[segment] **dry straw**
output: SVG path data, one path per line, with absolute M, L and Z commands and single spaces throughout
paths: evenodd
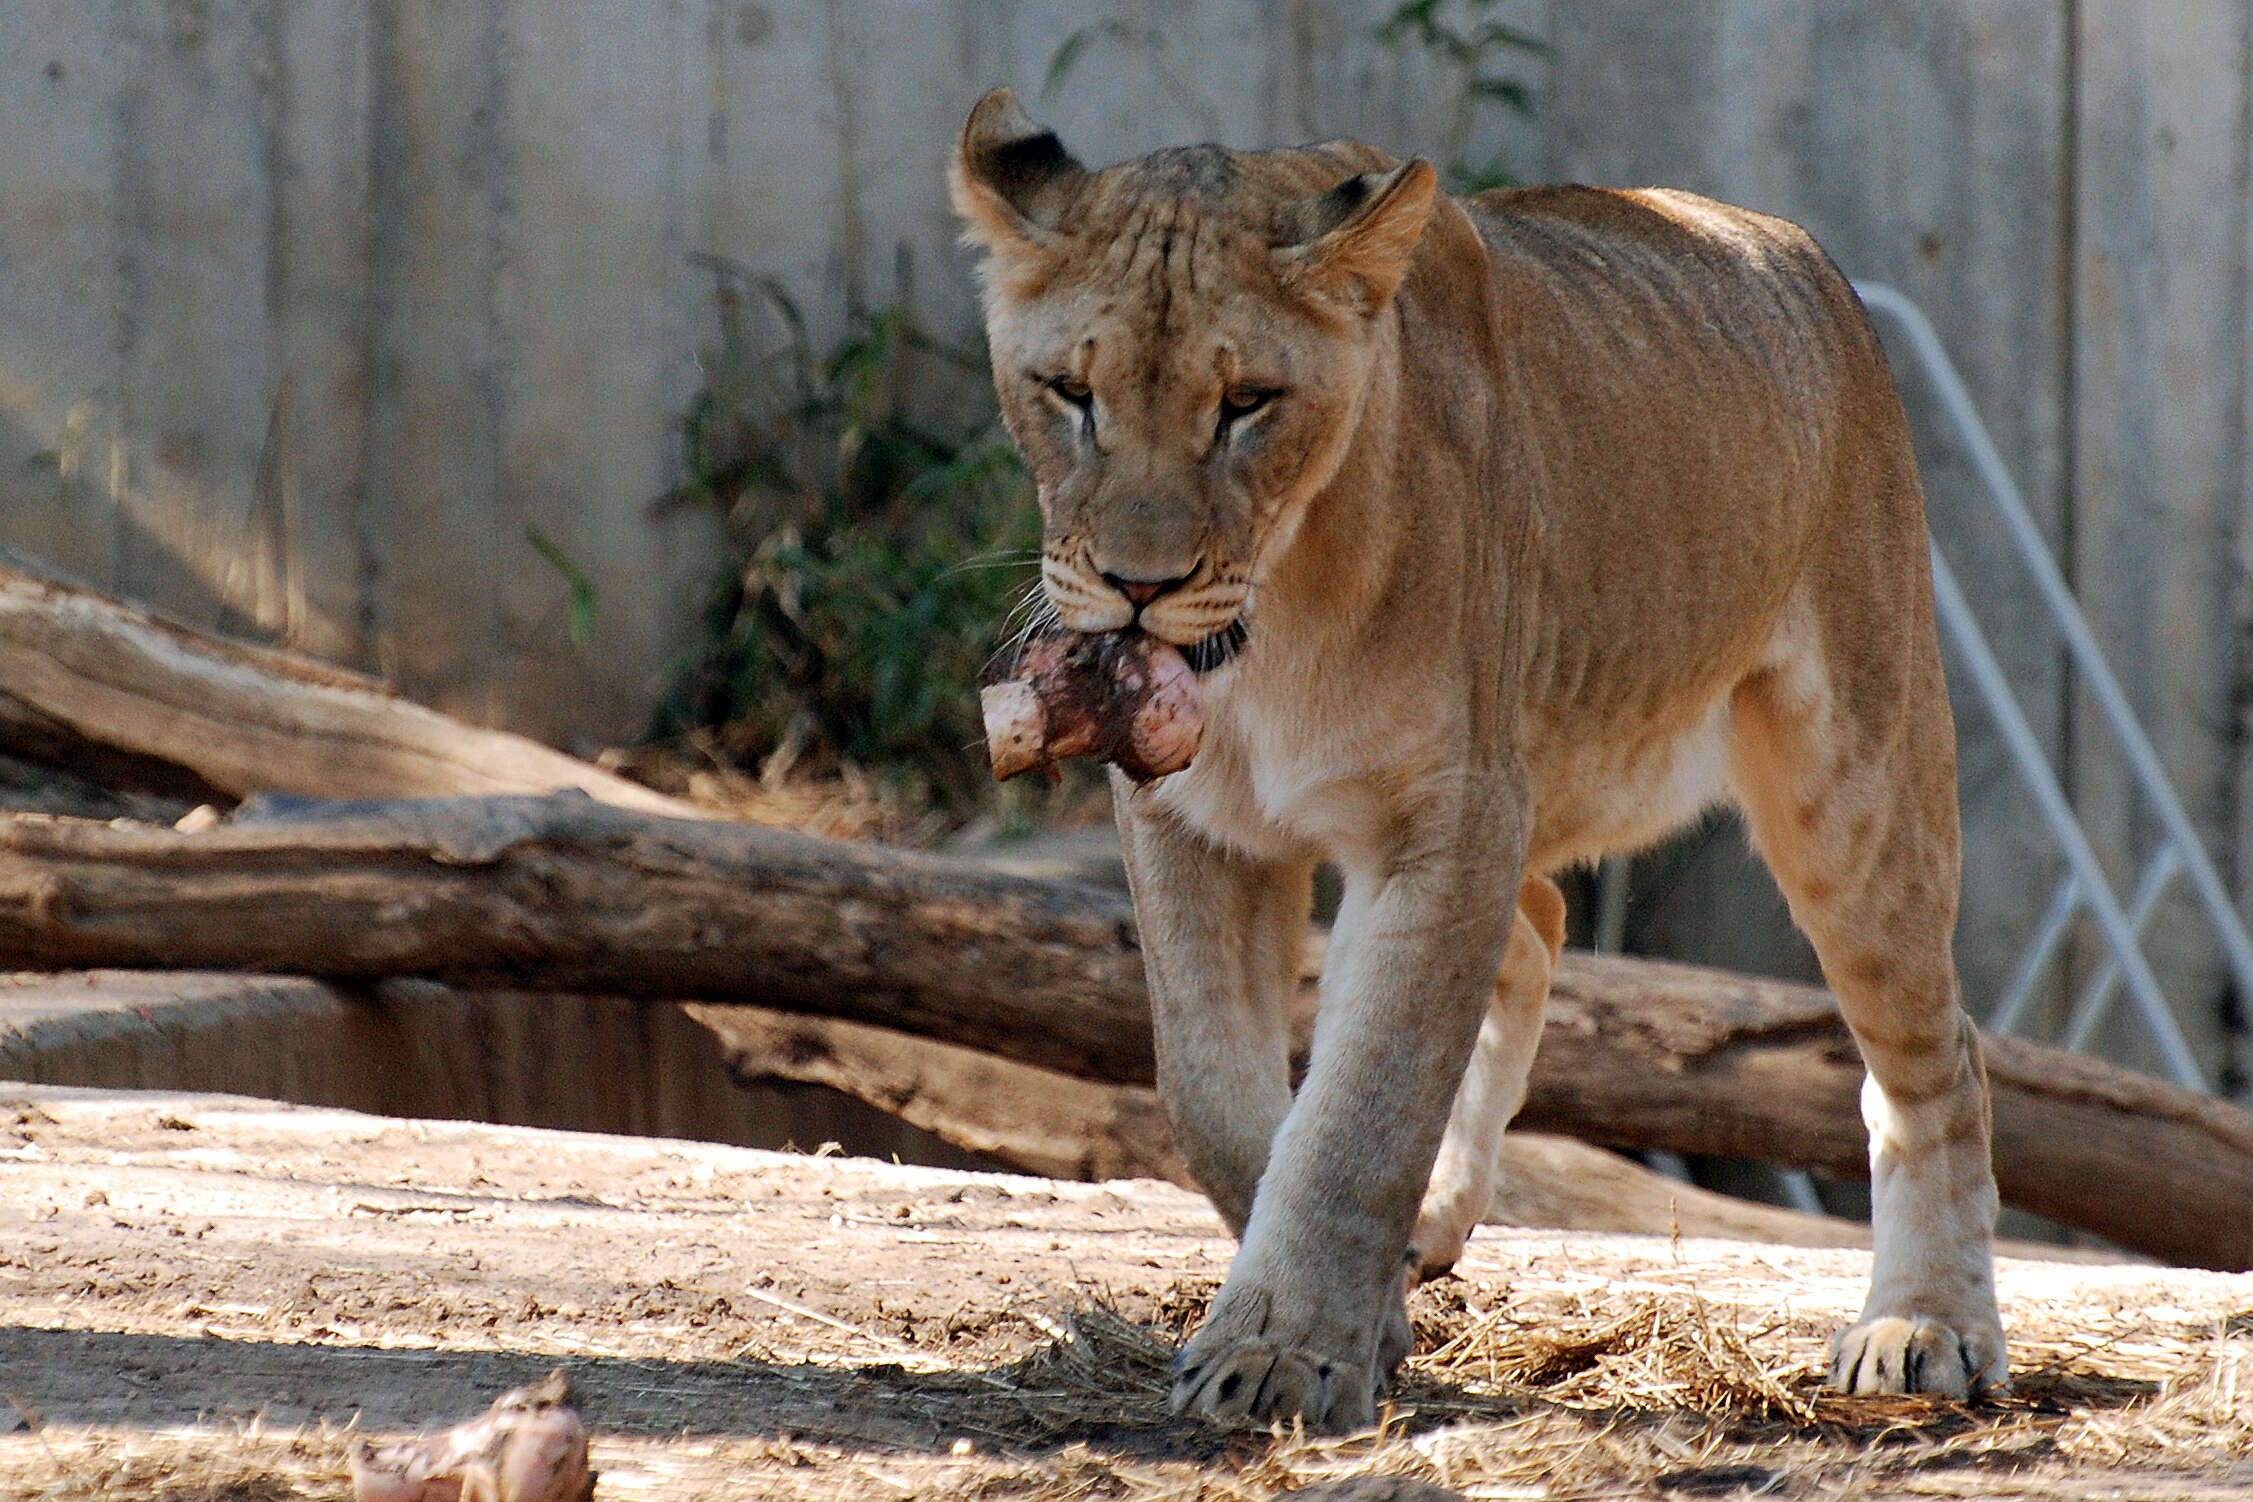
M 1820 1333 L 1772 1323 L 1746 1328 L 1731 1308 L 1681 1294 L 1474 1309 L 1418 1298 L 1423 1343 L 1378 1431 L 1339 1440 L 1293 1430 L 1217 1437 L 1170 1421 L 1165 1399 L 1177 1331 L 1199 1315 L 1200 1286 L 1150 1329 L 1100 1303 L 1018 1310 L 1037 1342 L 1016 1362 L 980 1369 L 918 1370 L 871 1359 L 867 1343 L 841 1334 L 803 1370 L 850 1369 L 875 1403 L 897 1402 L 962 1438 L 930 1450 L 877 1449 L 841 1436 L 597 1437 L 602 1498 L 963 1498 L 991 1502 L 1253 1502 L 1321 1483 L 1380 1476 L 1438 1484 L 1478 1499 L 1761 1496 L 1983 1498 L 2161 1494 L 2182 1501 L 2253 1496 L 2253 1313 L 2200 1332 L 2172 1330 L 2126 1317 L 2094 1335 L 2030 1321 L 2020 1334 L 2017 1390 L 2004 1401 L 1970 1407 L 1920 1399 L 1846 1400 L 1819 1390 Z M 0 1441 L 0 1494 L 35 1502 L 342 1502 L 344 1432 L 326 1428 L 267 1434 L 254 1426 L 225 1433 L 36 1431 Z M 697 1392 L 683 1388 L 680 1411 L 692 1423 Z M 665 1363 L 635 1367 L 662 1383 Z

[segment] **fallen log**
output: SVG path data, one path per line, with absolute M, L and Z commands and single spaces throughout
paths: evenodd
M 97 593 L 0 566 L 0 749 L 58 765 L 87 767 L 99 781 L 122 765 L 144 773 L 133 780 L 200 797 L 210 791 L 233 801 L 267 789 L 321 797 L 374 798 L 540 793 L 574 787 L 601 801 L 649 813 L 698 818 L 696 808 L 521 736 L 471 726 L 400 697 L 376 681 L 308 656 L 229 640 L 178 626 Z
M 368 803 L 254 800 L 245 819 L 199 833 L 19 815 L 0 822 L 0 969 L 167 968 L 301 974 L 340 981 L 417 975 L 467 988 L 587 992 L 680 1000 L 744 1001 L 889 1025 L 1091 1078 L 1148 1082 L 1153 1070 L 1147 1006 L 1130 910 L 1119 894 L 997 875 L 939 857 L 743 825 L 648 818 L 569 794 L 543 798 L 467 798 Z
M 1848 1177 L 1867 1177 L 1867 1142 L 1859 1111 L 1862 1065 L 1832 996 L 1824 989 L 1660 962 L 1570 954 L 1555 976 L 1540 1055 L 1517 1125 L 1611 1146 L 1762 1159 Z M 2166 1261 L 2236 1271 L 2253 1268 L 2253 1115 L 2225 1101 L 2093 1058 L 2020 1038 L 1990 1035 L 1983 1040 L 1993 1102 L 1995 1170 L 2003 1201 Z
M 717 1040 L 730 1075 L 740 1085 L 786 1083 L 818 1086 L 853 1097 L 951 1143 L 1019 1171 L 1048 1177 L 1089 1181 L 1149 1177 L 1191 1185 L 1154 1090 L 1148 1086 L 1105 1084 L 1020 1063 L 987 1051 L 898 1033 L 888 1028 L 738 1004 L 689 1003 L 684 1010 Z
M 1111 891 L 1002 876 L 952 860 L 748 827 L 645 818 L 570 795 L 272 809 L 272 818 L 194 834 L 22 816 L 0 823 L 0 967 L 188 967 L 294 973 L 349 980 L 413 974 L 462 985 L 745 1003 L 869 1022 L 1097 1080 L 1147 1084 L 1152 1070 L 1146 997 L 1129 904 Z M 1820 990 L 1676 966 L 1573 955 L 1559 969 L 1523 1124 L 1608 1145 L 1746 1156 L 1847 1174 L 1866 1172 L 1856 1099 L 1861 1070 L 1832 1000 Z M 2220 1101 L 2041 1045 L 1995 1038 L 1988 1051 L 1996 1091 L 1997 1167 L 2004 1200 L 2168 1260 L 2234 1270 L 2253 1265 L 2253 1117 Z
M 1152 1087 L 1113 1085 L 1066 1076 L 985 1053 L 862 1024 L 746 1006 L 689 1003 L 685 1010 L 718 1037 L 731 1075 L 748 1085 L 777 1081 L 824 1086 L 892 1114 L 956 1146 L 986 1155 L 1018 1171 L 1065 1179 L 1157 1178 L 1195 1188 L 1173 1145 L 1171 1130 Z M 1763 1205 L 1671 1180 L 1618 1155 L 1566 1137 L 1514 1130 L 1504 1140 L 1494 1199 L 1484 1219 L 1487 1224 L 1572 1230 L 1712 1237 L 1806 1246 L 1869 1246 L 1869 1228 L 1856 1222 Z M 2019 1256 L 2050 1256 L 2062 1249 L 2018 1247 Z

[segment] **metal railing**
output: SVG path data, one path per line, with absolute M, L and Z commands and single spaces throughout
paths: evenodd
M 1932 563 L 1937 613 L 1982 703 L 1998 727 L 2006 751 L 2066 861 L 2066 868 L 2005 992 L 1985 1021 L 1990 1032 L 2010 1032 L 2024 1020 L 2028 1005 L 2079 914 L 2092 916 L 2109 958 L 2085 983 L 2058 1037 L 2066 1047 L 2083 1047 L 2124 989 L 2172 1078 L 2191 1089 L 2211 1088 L 2142 950 L 2141 937 L 2163 894 L 2178 877 L 2185 877 L 2242 995 L 2253 996 L 2253 946 L 2233 902 L 2091 630 L 1931 322 L 1911 300 L 1890 285 L 1855 283 L 1869 312 L 1882 315 L 1899 331 L 1953 427 L 2051 618 L 2078 676 L 2114 733 L 2135 785 L 2159 823 L 2161 837 L 2124 905 L 2112 886 L 1947 561 L 1934 545 Z

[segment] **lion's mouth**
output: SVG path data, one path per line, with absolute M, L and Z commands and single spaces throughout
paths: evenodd
M 1179 650 L 1192 671 L 1200 675 L 1213 671 L 1232 659 L 1243 648 L 1249 632 L 1242 619 L 1238 618 L 1218 632 Z

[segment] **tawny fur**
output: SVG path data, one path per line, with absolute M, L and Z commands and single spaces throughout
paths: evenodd
M 1558 924 L 1543 876 L 1662 836 L 1717 800 L 1734 799 L 1820 957 L 1868 1062 L 1877 1259 L 1868 1307 L 1837 1344 L 1832 1378 L 1852 1390 L 1967 1392 L 2005 1377 L 1989 1254 L 1994 1207 L 1984 1075 L 1949 955 L 1960 868 L 1951 722 L 1936 651 L 1920 490 L 1907 430 L 1882 354 L 1846 281 L 1792 224 L 1676 192 L 1538 188 L 1447 199 L 1429 169 L 1350 142 L 1262 154 L 1189 147 L 1089 173 L 1000 91 L 973 111 L 953 167 L 954 198 L 984 262 L 997 391 L 1041 491 L 1046 592 L 1067 630 L 1141 628 L 1187 649 L 1241 622 L 1243 649 L 1203 681 L 1208 724 L 1191 768 L 1116 798 L 1152 988 L 1161 1088 L 1185 1157 L 1242 1243 L 1227 1284 L 1184 1354 L 1175 1402 L 1211 1419 L 1361 1424 L 1405 1347 L 1403 1260 L 1437 1271 L 1485 1202 L 1476 1164 L 1522 1099 Z M 1327 858 L 1345 878 L 1310 1071 L 1293 1098 L 1281 1018 L 1307 919 L 1309 872 Z

